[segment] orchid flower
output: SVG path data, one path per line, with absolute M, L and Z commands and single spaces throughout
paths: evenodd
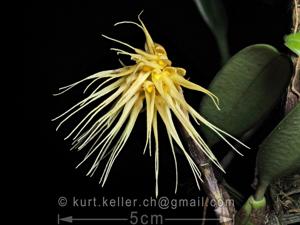
M 141 112 L 146 112 L 146 137 L 144 153 L 148 151 L 150 155 L 154 154 L 155 160 L 155 178 L 156 182 L 155 189 L 156 197 L 158 193 L 159 159 L 159 147 L 158 116 L 163 122 L 167 132 L 171 148 L 171 153 L 175 161 L 176 179 L 175 192 L 177 191 L 178 179 L 177 161 L 174 146 L 174 141 L 186 159 L 193 173 L 198 189 L 201 178 L 201 173 L 198 167 L 187 151 L 176 128 L 174 120 L 178 121 L 188 134 L 210 160 L 219 168 L 224 171 L 214 154 L 197 131 L 190 119 L 191 118 L 198 124 L 208 127 L 240 154 L 237 150 L 226 138 L 230 138 L 244 146 L 248 147 L 231 135 L 212 124 L 197 112 L 184 98 L 183 88 L 204 93 L 210 97 L 212 101 L 219 110 L 219 99 L 211 92 L 197 84 L 193 83 L 185 78 L 186 70 L 182 68 L 173 66 L 164 47 L 154 42 L 139 15 L 139 23 L 128 21 L 119 22 L 115 25 L 126 24 L 134 24 L 144 32 L 146 41 L 144 50 L 132 46 L 116 39 L 103 35 L 103 37 L 127 47 L 132 51 L 127 51 L 116 48 L 111 49 L 119 55 L 129 56 L 134 65 L 124 66 L 120 68 L 96 73 L 70 85 L 60 88 L 61 94 L 84 82 L 89 82 L 84 92 L 91 88 L 93 84 L 102 81 L 87 97 L 53 120 L 61 120 L 57 127 L 57 129 L 81 110 L 92 105 L 96 105 L 73 129 L 66 138 L 73 138 L 73 149 L 81 150 L 88 147 L 86 155 L 79 166 L 88 159 L 93 156 L 95 160 L 87 174 L 92 176 L 103 159 L 108 157 L 106 164 L 99 182 L 103 186 L 106 182 L 113 165 L 128 139 Z

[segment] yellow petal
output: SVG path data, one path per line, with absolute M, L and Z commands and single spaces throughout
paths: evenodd
M 140 17 L 142 13 L 142 11 L 138 16 L 138 18 L 143 28 L 146 39 L 147 46 L 147 50 L 148 50 L 150 54 L 155 54 L 155 48 L 154 43 L 146 27 Z
M 185 78 L 179 75 L 173 75 L 172 78 L 173 81 L 186 88 L 193 90 L 199 91 L 204 93 L 208 95 L 212 100 L 217 108 L 220 109 L 219 106 L 219 101 L 218 97 L 206 89 L 185 79 Z
M 153 125 L 152 123 L 153 128 L 153 132 L 155 141 L 155 188 L 156 198 L 158 195 L 158 183 L 159 165 L 159 142 L 158 135 L 157 118 L 157 112 L 155 108 L 153 119 Z
M 116 144 L 113 148 L 112 152 L 104 170 L 99 182 L 100 184 L 102 181 L 102 186 L 104 185 L 110 172 L 113 165 L 117 157 L 123 148 L 129 137 L 131 133 L 136 121 L 139 114 L 142 108 L 143 104 L 143 97 L 139 97 L 135 102 L 134 106 L 131 111 L 129 119 L 125 128 L 120 138 Z M 96 164 L 95 170 L 98 166 L 100 161 Z
M 185 149 L 180 139 L 172 119 L 171 113 L 169 108 L 161 97 L 157 97 L 156 106 L 157 109 L 166 127 L 168 134 L 170 134 L 175 141 L 181 149 L 189 163 L 195 178 L 198 187 L 201 188 L 199 187 L 198 178 L 201 182 L 201 173 L 199 169 L 189 155 Z M 171 145 L 172 147 L 172 141 L 171 143 L 170 141 Z
M 145 81 L 144 87 L 146 103 L 146 108 L 147 128 L 146 137 L 146 141 L 144 149 L 144 155 L 146 150 L 148 143 L 149 145 L 149 153 L 151 157 L 151 134 L 153 119 L 154 115 L 155 97 L 155 89 L 153 83 L 149 81 Z M 152 87 L 151 91 L 148 90 Z

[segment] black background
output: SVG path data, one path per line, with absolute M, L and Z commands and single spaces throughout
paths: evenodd
M 30 160 L 26 164 L 26 178 L 25 189 L 34 204 L 33 209 L 48 216 L 44 223 L 55 224 L 57 214 L 64 216 L 72 215 L 76 217 L 125 217 L 132 209 L 121 208 L 89 209 L 75 209 L 69 206 L 62 208 L 58 206 L 57 200 L 61 195 L 70 198 L 74 196 L 87 198 L 95 196 L 105 196 L 109 197 L 124 196 L 142 199 L 154 195 L 155 180 L 154 175 L 154 159 L 142 155 L 144 144 L 145 118 L 142 114 L 126 146 L 117 160 L 104 189 L 98 185 L 99 173 L 92 178 L 84 176 L 88 165 L 76 170 L 74 168 L 80 161 L 83 155 L 68 151 L 70 143 L 63 140 L 66 130 L 55 131 L 56 124 L 50 120 L 81 99 L 81 89 L 79 88 L 65 95 L 57 97 L 52 96 L 60 87 L 76 81 L 98 71 L 119 67 L 117 57 L 108 48 L 119 46 L 101 37 L 102 33 L 142 48 L 144 43 L 144 37 L 141 31 L 134 26 L 128 25 L 113 27 L 114 23 L 125 20 L 137 21 L 137 15 L 144 9 L 142 18 L 155 41 L 163 45 L 174 65 L 186 68 L 191 80 L 206 87 L 219 69 L 220 60 L 214 38 L 199 14 L 193 1 L 146 1 L 130 0 L 119 1 L 111 0 L 107 1 L 29 1 L 24 8 L 24 65 L 25 69 L 24 90 L 25 100 L 23 106 L 26 125 L 25 134 L 29 149 L 27 156 Z M 282 43 L 283 35 L 289 32 L 289 23 L 288 8 L 284 1 L 249 1 L 225 0 L 229 21 L 229 38 L 231 54 L 251 44 L 260 43 L 272 44 L 282 51 L 286 51 Z M 161 196 L 192 198 L 199 195 L 194 183 L 191 172 L 182 156 L 179 161 L 180 184 L 178 194 L 173 196 L 175 181 L 174 168 L 166 135 L 163 131 L 164 127 L 160 125 L 161 159 L 159 184 Z M 236 159 L 226 176 L 237 187 L 247 196 L 253 191 L 250 186 L 254 176 L 254 153 L 246 153 L 245 157 Z M 160 211 L 154 208 L 152 212 L 158 212 L 171 217 L 201 217 L 201 208 Z M 250 143 L 255 145 L 277 121 L 275 113 L 263 132 Z M 188 100 L 196 107 L 200 100 L 201 94 L 187 92 Z M 149 211 L 149 209 L 139 209 L 140 213 Z

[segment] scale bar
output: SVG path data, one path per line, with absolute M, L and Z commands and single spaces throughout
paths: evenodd
M 72 223 L 75 221 L 130 221 L 130 218 L 75 218 L 72 216 L 64 217 L 60 217 L 59 213 L 57 219 L 57 224 L 61 224 L 59 223 L 62 222 Z M 162 215 L 160 215 L 163 220 L 167 222 L 168 221 L 209 221 L 220 221 L 220 219 L 218 218 L 177 218 L 163 218 Z M 225 222 L 233 220 L 234 219 L 229 218 L 225 219 L 223 217 L 223 222 Z M 146 217 L 140 217 L 140 220 L 144 219 L 142 218 L 147 218 L 148 221 L 149 217 L 148 216 Z

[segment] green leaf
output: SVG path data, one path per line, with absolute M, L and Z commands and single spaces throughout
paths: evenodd
M 205 96 L 201 102 L 200 107 L 200 113 L 206 117 L 211 122 L 220 128 L 228 132 L 237 137 L 241 136 L 254 127 L 266 117 L 280 98 L 288 85 L 291 76 L 292 70 L 291 64 L 288 58 L 281 55 L 276 49 L 269 45 L 258 44 L 250 46 L 242 50 L 232 57 L 224 67 L 219 71 L 214 79 L 211 83 L 208 89 L 219 97 L 221 111 L 217 110 L 209 97 Z M 209 145 L 213 145 L 220 140 L 211 130 L 201 127 Z
M 285 43 L 286 46 L 295 53 L 299 56 L 300 56 L 300 32 L 297 33 L 288 35 L 284 37 Z
M 300 171 L 300 104 L 298 103 L 294 109 L 286 116 L 263 142 L 259 148 L 256 161 L 257 165 L 257 169 L 259 180 L 260 185 L 264 184 L 268 184 L 278 178 L 293 172 Z
M 204 20 L 212 32 L 217 42 L 221 58 L 223 65 L 228 60 L 230 56 L 228 48 L 227 32 L 228 28 L 227 21 L 227 16 L 225 8 L 222 0 L 194 0 L 195 3 L 198 9 Z

